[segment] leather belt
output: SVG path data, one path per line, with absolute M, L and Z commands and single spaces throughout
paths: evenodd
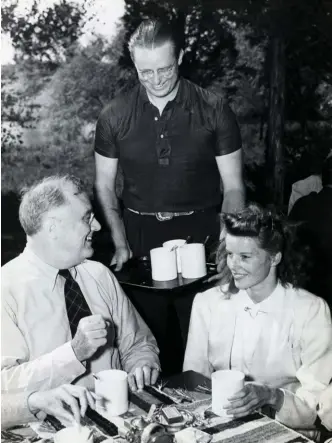
M 128 210 L 134 213 L 139 215 L 150 216 L 154 216 L 156 217 L 158 221 L 167 221 L 173 219 L 174 217 L 185 216 L 191 215 L 197 211 L 177 212 L 156 212 L 158 213 L 150 212 L 143 212 L 134 210 L 130 208 L 125 208 Z

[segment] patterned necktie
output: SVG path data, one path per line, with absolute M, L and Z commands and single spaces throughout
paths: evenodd
M 91 311 L 84 297 L 80 287 L 76 281 L 73 278 L 68 269 L 64 269 L 59 271 L 59 275 L 65 278 L 64 293 L 66 304 L 67 313 L 71 331 L 72 336 L 73 338 L 75 334 L 78 326 L 79 321 L 84 317 L 92 315 Z

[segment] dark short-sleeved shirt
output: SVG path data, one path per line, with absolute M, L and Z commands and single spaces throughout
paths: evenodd
M 124 177 L 123 200 L 126 207 L 140 211 L 154 212 L 165 211 L 183 211 L 203 209 L 217 205 L 221 203 L 220 177 L 215 157 L 229 154 L 241 148 L 241 138 L 239 128 L 234 114 L 222 98 L 216 94 L 201 88 L 189 81 L 182 78 L 175 99 L 168 102 L 160 117 L 158 109 L 150 103 L 144 87 L 139 84 L 129 91 L 114 98 L 111 103 L 102 110 L 97 123 L 95 139 L 95 151 L 102 156 L 119 159 Z

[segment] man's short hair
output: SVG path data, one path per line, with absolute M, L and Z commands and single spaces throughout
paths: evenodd
M 322 171 L 322 184 L 323 186 L 332 185 L 332 156 L 329 155 L 325 160 L 323 164 Z
M 141 22 L 141 23 L 133 33 L 130 38 L 128 43 L 128 47 L 132 60 L 134 61 L 133 51 L 135 47 L 138 47 L 150 49 L 163 45 L 167 42 L 171 42 L 174 49 L 175 56 L 177 59 L 183 46 L 183 38 L 176 23 L 171 24 L 167 22 L 155 19 L 149 19 Z
M 43 221 L 44 215 L 52 209 L 63 205 L 67 203 L 66 191 L 74 189 L 75 196 L 86 192 L 83 182 L 78 178 L 72 175 L 54 175 L 40 180 L 31 186 L 22 189 L 21 194 L 21 201 L 19 209 L 19 219 L 22 227 L 27 235 L 32 236 L 36 234 L 40 231 Z

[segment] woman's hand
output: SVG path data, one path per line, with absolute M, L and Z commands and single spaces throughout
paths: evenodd
M 237 393 L 228 399 L 228 403 L 224 407 L 229 415 L 235 418 L 243 417 L 253 413 L 258 409 L 266 405 L 268 405 L 278 410 L 281 406 L 283 399 L 283 393 L 279 389 L 271 388 L 265 385 L 249 382 Z

